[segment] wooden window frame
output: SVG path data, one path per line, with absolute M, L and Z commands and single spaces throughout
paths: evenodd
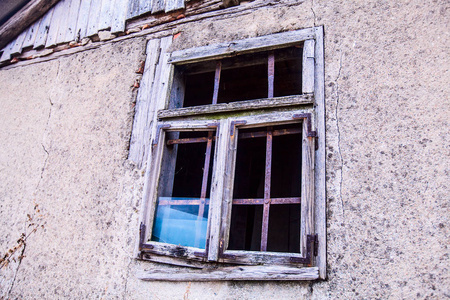
M 159 98 L 156 107 L 164 109 L 154 110 L 155 115 L 151 139 L 153 143 L 149 154 L 142 208 L 141 223 L 136 254 L 139 259 L 187 267 L 187 271 L 159 269 L 150 270 L 137 275 L 142 280 L 313 280 L 326 278 L 325 188 L 325 148 L 323 33 L 323 27 L 314 27 L 306 29 L 173 52 L 164 54 L 167 79 L 169 83 L 163 96 Z M 230 225 L 237 139 L 238 129 L 286 124 L 301 123 L 302 127 L 301 240 L 300 254 L 233 250 L 226 250 Z M 148 242 L 155 212 L 159 174 L 166 131 L 203 130 L 212 130 L 216 130 L 216 138 L 209 210 L 206 249 L 186 247 L 156 242 Z M 302 95 L 298 95 L 274 98 L 270 93 L 268 98 L 220 104 L 214 104 L 183 108 L 174 108 L 173 103 L 179 100 L 183 95 L 179 88 L 181 84 L 174 70 L 175 66 L 207 60 L 215 60 L 237 54 L 264 51 L 289 46 L 303 42 Z M 214 92 L 213 104 L 217 96 Z

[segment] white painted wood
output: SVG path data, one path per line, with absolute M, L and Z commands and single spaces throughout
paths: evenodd
M 136 277 L 144 280 L 185 281 L 197 281 L 238 280 L 314 280 L 318 278 L 318 268 L 314 267 L 310 268 L 297 268 L 281 266 L 242 266 L 238 267 L 229 267 L 217 269 L 211 268 L 212 269 L 192 270 L 156 269 L 138 272 Z
M 25 29 L 16 39 L 14 45 L 11 50 L 11 55 L 13 55 L 20 54 L 22 51 L 22 46 L 26 36 L 27 32 Z
M 300 43 L 300 42 L 314 37 L 314 29 L 311 28 L 280 33 L 264 36 L 228 42 L 218 44 L 183 50 L 173 52 L 170 62 L 177 64 L 184 64 L 199 61 L 209 60 L 232 55 L 238 52 L 243 53 L 268 50 Z
M 62 10 L 64 7 L 64 0 L 59 2 L 55 5 L 53 14 L 51 20 L 49 24 L 49 29 L 47 39 L 45 45 L 46 48 L 51 47 L 56 45 L 56 41 L 58 37 L 58 35 L 60 20 L 62 14 Z
M 153 0 L 152 7 L 152 11 L 153 15 L 155 13 L 161 12 L 165 10 L 165 0 Z
M 205 105 L 190 107 L 166 110 L 163 110 L 158 113 L 158 118 L 170 118 L 188 116 L 208 114 L 212 114 L 220 112 L 228 112 L 259 109 L 270 107 L 282 107 L 298 105 L 313 104 L 313 97 L 310 95 L 295 95 L 293 96 L 277 97 L 269 99 L 265 98 L 252 100 L 227 103 L 223 103 L 211 105 Z
M 40 22 L 42 18 L 38 20 L 34 23 L 34 24 L 30 26 L 27 32 L 25 39 L 23 43 L 22 48 L 27 48 L 33 46 L 37 36 L 40 23 Z
M 185 1 L 183 0 L 166 0 L 165 12 L 175 11 L 176 10 L 183 9 L 185 6 Z
M 121 32 L 125 31 L 126 17 L 127 10 L 128 4 L 128 0 L 115 0 L 112 23 L 111 24 L 111 32 L 114 33 Z
M 316 204 L 315 202 L 316 220 L 315 229 L 319 240 L 318 255 L 316 259 L 316 265 L 319 267 L 320 279 L 326 279 L 326 184 L 325 177 L 326 167 L 325 142 L 326 138 L 325 129 L 325 103 L 324 80 L 324 58 L 323 35 L 323 27 L 315 27 L 315 82 L 314 94 L 316 103 L 315 116 L 316 128 L 318 136 L 318 149 L 315 153 L 315 194 Z
M 58 34 L 56 41 L 56 44 L 60 44 L 64 42 L 66 42 L 66 36 L 68 28 L 68 22 L 70 11 L 71 0 L 62 0 L 63 2 L 63 7 L 61 11 L 60 21 L 59 25 Z
M 68 42 L 76 40 L 77 36 L 77 32 L 76 30 L 79 13 L 80 10 L 81 0 L 71 0 L 70 9 L 67 22 L 66 29 L 66 34 L 64 39 L 67 43 Z
M 126 17 L 128 19 L 130 19 L 138 15 L 139 14 L 139 10 L 140 0 L 129 0 L 128 5 L 128 7 Z
M 89 19 L 91 3 L 93 1 L 99 1 L 97 0 L 81 0 L 77 23 L 75 32 L 76 40 L 80 40 L 87 36 L 87 31 Z
M 304 119 L 302 126 L 302 161 L 301 192 L 301 250 L 302 256 L 306 256 L 306 250 L 309 245 L 307 245 L 306 240 L 307 235 L 311 234 L 315 234 L 314 225 L 314 217 L 315 213 L 314 206 L 314 154 L 314 137 L 307 137 L 308 129 L 307 123 Z
M 302 74 L 302 93 L 314 93 L 314 47 L 315 43 L 313 39 L 304 41 L 303 53 Z
M 214 162 L 213 166 L 214 166 L 211 183 L 211 200 L 209 212 L 208 227 L 209 246 L 208 253 L 208 261 L 217 261 L 219 257 L 220 230 L 222 215 L 222 206 L 224 186 L 224 177 L 226 165 L 227 151 L 229 136 L 227 128 L 229 127 L 229 119 L 220 120 L 220 124 L 215 136 L 217 136 Z
M 146 13 L 151 12 L 153 4 L 153 1 L 151 0 L 140 0 L 139 3 L 139 10 L 138 14 L 141 15 Z
M 94 35 L 97 34 L 98 30 L 98 21 L 100 17 L 102 2 L 102 0 L 92 0 L 89 13 L 88 24 L 86 34 L 89 37 Z
M 55 8 L 53 7 L 43 16 L 39 26 L 38 32 L 34 43 L 34 47 L 32 48 L 36 49 L 45 46 L 45 45 L 47 38 L 51 20 L 53 16 L 54 10 Z
M 10 60 L 11 56 L 11 51 L 15 44 L 16 40 L 14 38 L 3 50 L 3 51 L 2 55 L 0 59 L 0 63 Z
M 115 2 L 111 0 L 102 0 L 100 16 L 99 15 L 98 26 L 98 31 L 103 30 L 110 28 L 111 28 L 112 18 L 113 18 L 112 13 L 112 9 L 111 5 Z

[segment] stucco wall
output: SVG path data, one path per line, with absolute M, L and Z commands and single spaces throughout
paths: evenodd
M 20 266 L 15 261 L 0 270 L 0 291 L 6 296 L 13 281 L 10 298 L 63 298 L 194 299 L 398 299 L 444 299 L 450 297 L 448 214 L 449 148 L 448 123 L 449 107 L 448 26 L 448 5 L 443 1 L 414 1 L 319 2 L 308 1 L 285 7 L 267 7 L 240 17 L 181 25 L 173 31 L 182 33 L 171 48 L 178 49 L 320 25 L 325 28 L 325 63 L 327 146 L 328 280 L 320 282 L 242 282 L 186 283 L 144 282 L 134 277 L 135 272 L 152 266 L 131 258 L 135 241 L 143 183 L 143 172 L 133 167 L 126 159 L 132 123 L 135 73 L 145 52 L 145 38 L 136 38 L 45 62 L 0 71 L 0 246 L 1 254 L 13 247 L 26 226 L 33 223 L 43 226 L 29 236 Z M 34 219 L 27 222 L 27 213 Z

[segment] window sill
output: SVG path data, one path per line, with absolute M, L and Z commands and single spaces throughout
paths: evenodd
M 281 97 L 267 98 L 260 99 L 217 104 L 209 105 L 204 105 L 182 108 L 162 110 L 158 112 L 158 119 L 165 119 L 188 116 L 209 114 L 213 113 L 232 112 L 248 110 L 252 110 L 260 108 L 273 108 L 300 105 L 307 105 L 315 103 L 312 95 L 308 94 L 298 95 Z
M 182 271 L 178 269 L 154 269 L 140 272 L 136 274 L 137 278 L 147 281 L 227 281 L 250 280 L 268 280 L 287 281 L 291 280 L 295 281 L 302 280 L 315 280 L 319 278 L 319 271 L 318 267 L 299 268 L 282 266 L 240 266 L 236 267 L 226 267 L 218 269 L 205 269 Z

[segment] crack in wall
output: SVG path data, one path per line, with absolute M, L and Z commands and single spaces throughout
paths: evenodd
M 314 0 L 311 0 L 311 9 L 313 16 L 313 23 L 315 27 L 316 25 L 316 14 L 314 8 L 315 5 Z
M 343 160 L 341 152 L 341 136 L 339 120 L 339 116 L 338 114 L 340 101 L 339 84 L 340 74 L 341 76 L 342 65 L 343 53 L 341 53 L 341 56 L 339 62 L 339 67 L 338 74 L 335 80 L 336 84 L 336 104 L 335 111 L 336 123 L 337 133 L 338 143 L 337 148 L 339 156 L 340 167 L 339 184 L 339 196 L 342 208 L 342 211 L 343 219 L 345 219 L 345 208 L 343 199 L 342 195 L 343 175 Z

